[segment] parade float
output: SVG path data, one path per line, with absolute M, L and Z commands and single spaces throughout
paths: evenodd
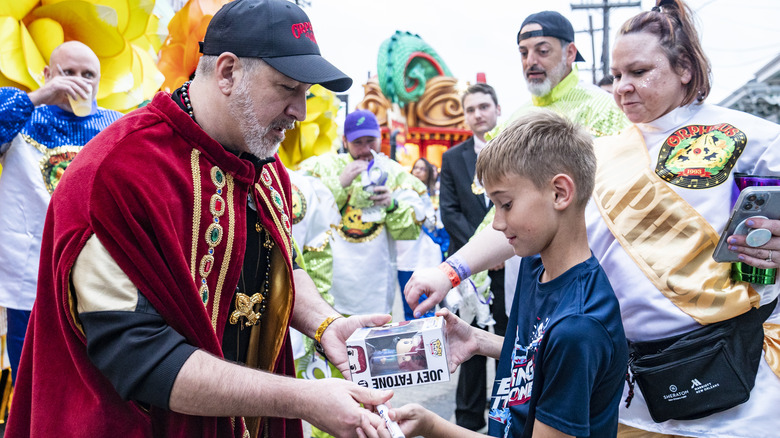
M 356 107 L 372 111 L 376 115 L 382 127 L 382 150 L 388 155 L 392 156 L 409 169 L 419 157 L 424 157 L 439 168 L 441 167 L 441 156 L 448 148 L 469 138 L 472 132 L 466 128 L 457 80 L 434 49 L 417 35 L 407 32 L 398 31 L 381 44 L 378 53 L 377 74 L 364 85 L 365 97 Z

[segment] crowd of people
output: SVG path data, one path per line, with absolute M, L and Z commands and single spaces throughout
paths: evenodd
M 544 11 L 527 16 L 516 38 L 530 100 L 499 125 L 501 110 L 495 90 L 484 82 L 471 85 L 462 95 L 463 118 L 474 136 L 444 153 L 440 169 L 421 157 L 410 170 L 380 153 L 381 133 L 377 117 L 368 110 L 352 110 L 343 121 L 342 151 L 311 157 L 294 170 L 285 168 L 276 153 L 286 131 L 306 117 L 306 94 L 312 83 L 340 93 L 353 81 L 322 57 L 308 16 L 288 0 L 235 0 L 222 7 L 208 24 L 194 78 L 169 94 L 160 91 L 149 104 L 125 115 L 96 106 L 101 63 L 88 46 L 72 40 L 53 50 L 38 91 L 0 88 L 0 236 L 0 304 L 8 313 L 8 348 L 15 390 L 5 433 L 9 437 L 38 436 L 304 437 L 303 420 L 319 435 L 390 438 L 391 432 L 375 406 L 392 402 L 393 391 L 367 388 L 351 382 L 345 341 L 357 328 L 388 324 L 397 290 L 404 291 L 404 320 L 436 315 L 445 318 L 450 371 L 460 368 L 454 424 L 416 403 L 390 408 L 389 415 L 407 436 L 550 437 L 772 436 L 780 422 L 772 409 L 780 403 L 780 311 L 776 310 L 778 287 L 771 277 L 780 264 L 780 218 L 752 217 L 745 226 L 770 233 L 759 245 L 740 234 L 727 237 L 738 263 L 716 263 L 711 255 L 729 218 L 739 175 L 780 176 L 780 126 L 756 117 L 705 103 L 711 87 L 710 66 L 684 0 L 663 0 L 621 25 L 614 43 L 610 76 L 599 86 L 580 80 L 575 62 L 581 61 L 571 24 L 560 12 Z M 487 357 L 496 359 L 495 381 L 488 397 Z M 78 100 L 91 102 L 91 111 L 76 116 Z

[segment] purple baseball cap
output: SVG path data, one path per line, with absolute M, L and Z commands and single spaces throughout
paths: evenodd
M 283 74 L 297 81 L 309 84 L 319 84 L 332 91 L 341 92 L 348 90 L 352 84 L 352 79 L 331 64 L 321 56 L 311 23 L 305 12 L 295 4 L 286 0 L 235 0 L 224 5 L 213 17 L 208 26 L 203 42 L 200 42 L 200 53 L 217 56 L 225 52 L 230 52 L 239 57 L 248 57 L 259 58 Z
M 344 129 L 344 133 L 348 142 L 351 142 L 361 137 L 367 136 L 381 138 L 381 133 L 379 125 L 375 115 L 371 111 L 365 110 L 357 110 L 348 114 L 345 119 Z

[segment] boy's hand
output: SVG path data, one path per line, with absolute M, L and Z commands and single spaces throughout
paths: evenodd
M 390 418 L 398 424 L 406 437 L 428 436 L 434 421 L 437 415 L 418 404 L 408 404 L 396 409 L 391 409 L 389 412 Z M 385 430 L 380 430 L 380 436 L 384 438 L 390 438 L 390 434 Z
M 479 351 L 479 343 L 474 335 L 473 328 L 467 323 L 451 312 L 447 309 L 441 309 L 436 312 L 436 316 L 443 316 L 445 320 L 445 334 L 448 344 L 447 354 L 450 373 L 454 373 L 459 365 L 472 357 Z
M 407 283 L 403 292 L 406 300 L 413 312 L 415 317 L 419 317 L 423 314 L 432 309 L 445 298 L 446 294 L 452 289 L 452 285 L 447 275 L 437 268 L 417 269 Z M 418 301 L 423 294 L 428 298 L 421 302 Z

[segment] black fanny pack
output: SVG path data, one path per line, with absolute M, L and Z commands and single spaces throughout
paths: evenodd
M 754 385 L 763 346 L 763 323 L 771 314 L 777 303 L 778 300 L 728 320 L 708 325 L 682 335 L 648 342 L 629 342 L 629 367 L 633 377 L 629 382 L 638 384 L 646 401 L 652 419 L 658 423 L 672 419 L 679 420 L 690 420 L 708 416 L 746 402 Z

